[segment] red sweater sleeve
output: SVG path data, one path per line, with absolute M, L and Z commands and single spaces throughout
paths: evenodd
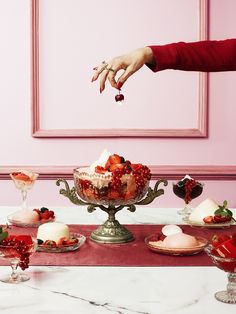
M 152 49 L 155 61 L 155 65 L 146 64 L 148 67 L 155 72 L 167 69 L 172 69 L 190 71 L 215 72 L 220 71 L 236 71 L 236 39 L 226 39 L 228 40 L 216 41 L 203 41 L 187 43 L 183 42 L 175 43 L 159 46 L 148 46 Z

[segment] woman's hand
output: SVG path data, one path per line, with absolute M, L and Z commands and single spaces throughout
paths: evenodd
M 143 47 L 145 48 L 140 48 L 127 54 L 113 58 L 108 62 L 102 62 L 102 64 L 95 68 L 94 67 L 95 72 L 92 78 L 92 82 L 100 78 L 100 94 L 105 88 L 105 84 L 107 80 L 110 82 L 111 86 L 115 88 L 120 89 L 129 77 L 137 71 L 146 63 L 154 64 L 152 49 L 148 47 Z M 124 70 L 123 74 L 118 78 L 116 78 L 117 72 L 121 70 Z

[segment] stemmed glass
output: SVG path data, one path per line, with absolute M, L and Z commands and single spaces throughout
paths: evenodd
M 183 220 L 187 220 L 189 216 L 191 213 L 192 209 L 190 205 L 190 202 L 194 199 L 201 195 L 203 190 L 203 184 L 201 183 L 196 181 L 190 177 L 189 176 L 185 176 L 185 178 L 181 180 L 176 183 L 173 183 L 173 190 L 174 194 L 185 201 L 185 205 L 184 208 L 179 210 L 177 214 L 183 215 Z
M 216 292 L 215 294 L 215 298 L 219 301 L 226 303 L 232 304 L 236 304 L 236 258 L 227 258 L 219 256 L 214 254 L 214 247 L 211 245 L 204 249 L 211 258 L 214 264 L 220 269 L 228 273 L 228 279 L 227 290 L 223 291 Z
M 37 241 L 36 239 L 31 237 L 32 240 L 31 243 L 22 243 L 22 241 L 14 241 L 13 237 L 12 240 L 7 242 L 7 243 L 3 241 L 0 245 L 0 258 L 9 261 L 12 269 L 12 273 L 6 277 L 0 278 L 0 281 L 7 283 L 18 283 L 26 281 L 30 279 L 29 275 L 21 273 L 18 273 L 17 268 L 20 266 L 23 270 L 28 267 L 29 259 L 31 255 L 35 252 L 37 245 Z
M 28 190 L 30 190 L 33 186 L 35 182 L 38 177 L 38 174 L 30 171 L 24 170 L 18 170 L 20 171 L 12 172 L 10 175 L 17 189 L 18 189 L 21 191 L 22 199 L 22 203 L 21 208 L 23 209 L 27 209 L 27 196 Z

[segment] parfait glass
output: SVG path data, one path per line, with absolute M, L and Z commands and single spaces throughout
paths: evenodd
M 27 200 L 28 190 L 30 190 L 33 186 L 35 182 L 38 177 L 38 174 L 30 171 L 24 170 L 18 170 L 20 171 L 12 172 L 10 175 L 14 183 L 16 188 L 21 191 L 22 200 L 21 209 L 26 209 L 28 208 L 27 204 Z
M 215 294 L 215 298 L 219 301 L 230 304 L 236 304 L 236 258 L 228 258 L 219 256 L 215 254 L 213 246 L 209 245 L 209 246 L 205 248 L 206 253 L 209 255 L 215 265 L 220 269 L 226 272 L 227 272 L 228 281 L 227 285 L 226 290 L 217 292 Z
M 203 184 L 192 179 L 190 180 L 183 179 L 185 180 L 178 181 L 177 183 L 173 183 L 173 191 L 175 195 L 184 200 L 185 204 L 184 208 L 178 210 L 178 214 L 183 216 L 184 221 L 188 220 L 188 218 L 192 211 L 192 209 L 190 205 L 191 201 L 201 195 L 203 190 Z
M 37 242 L 36 238 L 32 238 L 32 243 L 26 243 L 23 245 L 19 242 L 18 241 L 14 243 L 14 241 L 9 242 L 5 244 L 3 243 L 0 244 L 0 258 L 9 261 L 12 270 L 11 274 L 4 277 L 0 277 L 0 281 L 7 283 L 11 283 L 14 284 L 26 281 L 30 279 L 29 275 L 28 275 L 24 273 L 19 273 L 17 269 L 18 269 L 19 266 L 24 267 L 20 265 L 23 261 L 24 265 L 26 265 L 29 263 L 29 259 L 32 254 L 36 251 L 37 243 Z

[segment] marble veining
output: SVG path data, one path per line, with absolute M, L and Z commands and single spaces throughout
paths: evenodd
M 46 314 L 50 313 L 65 314 L 146 314 L 197 314 L 201 313 L 208 314 L 220 314 L 224 313 L 235 314 L 236 306 L 224 304 L 215 300 L 214 292 L 225 289 L 227 283 L 226 274 L 215 267 L 91 267 L 30 266 L 28 271 L 31 277 L 30 281 L 16 285 L 5 284 L 0 281 L 0 313 L 9 314 Z M 176 213 L 177 209 L 140 208 L 134 213 L 124 210 L 116 216 L 121 223 L 152 223 L 156 224 L 167 223 L 181 223 L 181 217 Z M 89 214 L 84 207 L 69 207 L 67 208 L 52 208 L 55 212 L 58 220 L 66 223 L 99 224 L 106 219 L 106 215 L 100 211 Z M 7 222 L 5 217 L 18 209 L 10 207 L 0 207 L 0 224 Z M 10 272 L 10 267 L 2 266 L 0 270 L 0 276 Z

